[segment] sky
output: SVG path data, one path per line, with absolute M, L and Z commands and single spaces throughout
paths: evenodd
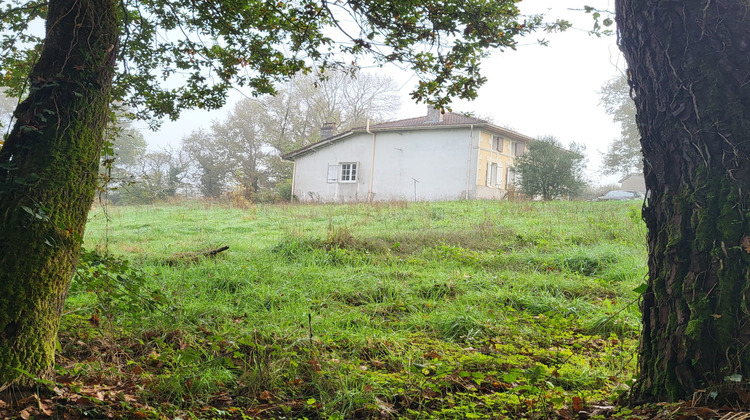
M 581 10 L 585 4 L 601 10 L 613 10 L 615 0 L 524 0 L 518 4 L 524 14 L 545 13 L 548 20 L 568 19 L 574 27 L 562 33 L 552 34 L 538 33 L 519 39 L 518 50 L 496 51 L 482 63 L 482 69 L 488 80 L 474 101 L 457 101 L 452 104 L 453 112 L 472 112 L 480 118 L 489 117 L 495 124 L 510 128 L 531 137 L 554 136 L 564 144 L 575 142 L 585 145 L 587 156 L 587 176 L 593 184 L 602 185 L 616 183 L 619 177 L 600 175 L 601 155 L 612 141 L 619 137 L 620 128 L 605 111 L 600 102 L 600 89 L 608 81 L 624 73 L 626 66 L 617 46 L 615 36 L 596 37 L 587 33 L 593 26 L 593 18 Z M 201 110 L 187 111 L 175 122 L 166 121 L 156 133 L 143 127 L 144 136 L 153 150 L 170 144 L 177 145 L 181 138 L 200 128 L 208 128 L 212 120 L 222 119 L 243 95 L 231 94 L 227 105 L 223 109 L 208 112 Z M 425 115 L 427 105 L 414 103 L 408 95 L 419 80 L 412 73 L 393 67 L 364 70 L 382 72 L 395 78 L 401 89 L 401 107 L 394 119 L 408 118 Z M 539 38 L 549 40 L 548 47 L 537 44 Z

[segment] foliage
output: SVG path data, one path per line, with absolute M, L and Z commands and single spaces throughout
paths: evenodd
M 602 101 L 608 114 L 612 116 L 613 120 L 621 125 L 621 135 L 619 139 L 613 140 L 603 158 L 603 169 L 605 173 L 626 175 L 634 171 L 642 171 L 642 158 L 640 140 L 640 136 L 636 122 L 636 114 L 635 105 L 631 97 L 631 90 L 626 75 L 621 76 L 606 83 L 600 91 Z
M 93 310 L 91 322 L 98 326 L 101 321 L 101 317 L 105 317 L 110 326 L 118 322 L 117 318 L 120 313 L 136 313 L 142 310 L 147 311 L 158 309 L 168 301 L 159 289 L 150 287 L 144 273 L 134 267 L 127 261 L 108 255 L 103 255 L 95 251 L 84 251 L 80 259 L 76 275 L 70 289 L 71 294 L 91 293 L 95 295 L 94 305 L 87 310 Z
M 580 145 L 572 144 L 570 150 L 566 150 L 554 137 L 545 137 L 529 143 L 527 151 L 516 160 L 513 170 L 521 179 L 517 181 L 522 192 L 530 197 L 540 196 L 544 200 L 551 200 L 557 198 L 574 197 L 583 191 L 585 184 L 582 173 L 585 163 Z
M 398 99 L 398 87 L 391 77 L 374 73 L 347 69 L 328 73 L 324 80 L 318 80 L 315 76 L 299 74 L 292 79 L 287 87 L 278 89 L 277 94 L 272 97 L 260 98 L 266 113 L 264 121 L 265 130 L 269 137 L 269 145 L 282 154 L 316 141 L 320 139 L 320 127 L 325 123 L 336 123 L 338 131 L 343 131 L 359 126 L 364 126 L 368 120 L 380 122 L 394 116 L 400 106 Z
M 523 19 L 512 0 L 493 2 L 433 1 L 414 3 L 387 3 L 357 0 L 331 4 L 306 0 L 294 3 L 247 0 L 202 3 L 128 0 L 121 3 L 120 16 L 121 43 L 119 47 L 120 72 L 116 78 L 115 98 L 130 106 L 139 117 L 176 118 L 182 108 L 219 108 L 224 102 L 226 93 L 231 86 L 247 86 L 256 94 L 274 93 L 277 82 L 301 72 L 309 73 L 315 69 L 322 77 L 340 64 L 355 61 L 366 55 L 380 64 L 401 63 L 416 71 L 422 78 L 412 97 L 429 101 L 439 106 L 447 106 L 450 97 L 474 98 L 477 89 L 486 79 L 480 73 L 480 59 L 491 49 L 515 48 L 516 38 L 543 26 L 540 16 Z M 42 40 L 34 31 L 34 22 L 46 17 L 47 4 L 30 0 L 13 0 L 0 9 L 0 26 L 4 51 L 2 84 L 12 87 L 14 95 L 19 96 Z M 332 39 L 332 28 L 338 30 L 345 41 Z
M 323 123 L 334 122 L 344 129 L 367 121 L 391 115 L 398 108 L 395 83 L 391 78 L 356 72 L 335 71 L 326 80 L 320 81 L 309 75 L 298 75 L 291 80 L 288 87 L 279 89 L 276 96 L 265 95 L 259 98 L 248 98 L 237 103 L 232 111 L 222 120 L 213 121 L 211 128 L 198 130 L 183 139 L 182 147 L 192 163 L 192 174 L 204 197 L 218 198 L 228 193 L 247 202 L 272 201 L 290 197 L 288 193 L 280 190 L 284 183 L 291 180 L 291 165 L 278 157 L 283 152 L 320 140 L 320 128 Z

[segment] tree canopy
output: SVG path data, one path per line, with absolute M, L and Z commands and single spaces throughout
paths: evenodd
M 540 16 L 522 17 L 513 0 L 495 1 L 459 1 L 381 2 L 366 0 L 339 2 L 305 0 L 293 1 L 237 0 L 205 1 L 127 0 L 118 3 L 119 41 L 117 48 L 117 70 L 112 98 L 125 102 L 141 118 L 176 118 L 184 108 L 218 108 L 224 104 L 227 91 L 233 87 L 249 87 L 254 94 L 275 93 L 278 82 L 301 72 L 308 73 L 315 71 L 324 78 L 332 68 L 355 63 L 364 56 L 378 64 L 395 63 L 406 66 L 419 74 L 421 79 L 413 94 L 414 99 L 431 101 L 440 106 L 448 105 L 451 97 L 474 98 L 477 89 L 486 79 L 480 72 L 480 60 L 492 49 L 516 48 L 516 36 L 529 33 L 543 26 Z M 43 38 L 34 30 L 36 22 L 48 16 L 48 2 L 36 0 L 11 0 L 0 11 L 2 77 L 0 81 L 18 95 L 27 85 L 25 81 L 41 49 Z
M 584 166 L 584 157 L 580 146 L 573 144 L 570 150 L 564 149 L 559 141 L 553 137 L 540 138 L 528 144 L 528 150 L 521 156 L 516 159 L 513 170 L 519 177 L 518 183 L 522 192 L 529 197 L 539 196 L 544 200 L 550 200 L 560 197 L 572 197 L 580 193 L 585 185 L 582 173 Z
M 606 111 L 614 121 L 620 124 L 621 130 L 621 137 L 612 141 L 603 157 L 603 169 L 605 174 L 617 174 L 626 175 L 634 171 L 642 171 L 642 161 L 643 157 L 641 152 L 640 137 L 636 120 L 636 112 L 635 105 L 630 95 L 631 89 L 626 76 L 623 75 L 606 83 L 600 91 L 601 99 Z

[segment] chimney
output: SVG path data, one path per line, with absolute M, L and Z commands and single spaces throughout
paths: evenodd
M 337 124 L 335 123 L 329 122 L 323 124 L 320 129 L 321 140 L 324 140 L 328 138 L 332 137 L 336 135 L 337 128 Z
M 428 105 L 428 109 L 427 114 L 426 123 L 439 123 L 443 121 L 443 114 L 441 110 Z

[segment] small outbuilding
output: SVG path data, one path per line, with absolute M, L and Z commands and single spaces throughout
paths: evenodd
M 630 173 L 624 177 L 619 181 L 621 185 L 621 190 L 634 191 L 639 191 L 642 195 L 646 193 L 645 179 L 643 173 Z

